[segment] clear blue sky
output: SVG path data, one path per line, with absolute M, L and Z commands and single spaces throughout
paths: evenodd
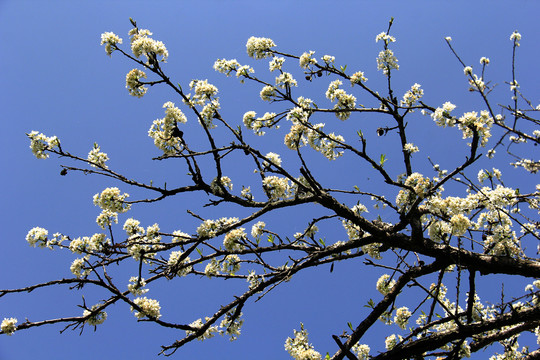
M 380 49 L 374 37 L 386 29 L 390 17 L 396 17 L 392 32 L 398 40 L 394 48 L 402 69 L 393 77 L 400 95 L 416 82 L 422 84 L 427 102 L 435 106 L 449 100 L 459 105 L 461 111 L 481 110 L 479 100 L 468 93 L 461 67 L 445 45 L 444 36 L 450 36 L 466 62 L 478 68 L 481 55 L 491 59 L 488 75 L 500 84 L 500 94 L 510 97 L 505 81 L 510 80 L 511 34 L 517 28 L 522 35 L 518 80 L 535 104 L 540 103 L 538 67 L 540 30 L 538 19 L 540 7 L 537 1 L 225 1 L 42 1 L 0 0 L 0 60 L 3 86 L 0 101 L 4 137 L 0 143 L 1 187 L 0 288 L 12 288 L 68 276 L 73 255 L 30 248 L 23 238 L 34 225 L 76 236 L 90 235 L 98 231 L 94 219 L 100 212 L 91 202 L 92 196 L 113 183 L 102 179 L 73 173 L 61 178 L 58 158 L 40 162 L 32 156 L 25 133 L 35 130 L 59 137 L 65 150 L 85 156 L 96 141 L 111 159 L 108 166 L 142 181 L 162 181 L 183 175 L 185 170 L 150 160 L 159 153 L 146 135 L 152 120 L 163 116 L 161 105 L 169 100 L 181 103 L 166 89 L 152 88 L 142 100 L 130 97 L 125 88 L 125 74 L 134 67 L 116 53 L 110 59 L 99 44 L 101 32 L 114 31 L 128 43 L 129 17 L 155 33 L 153 37 L 165 43 L 171 55 L 164 71 L 186 88 L 192 78 L 208 79 L 219 87 L 223 112 L 238 124 L 245 111 L 265 109 L 258 99 L 258 87 L 244 86 L 211 70 L 216 58 L 237 58 L 239 62 L 253 64 L 245 53 L 245 41 L 252 35 L 273 38 L 281 51 L 299 54 L 311 50 L 336 56 L 336 64 L 347 64 L 351 70 L 363 70 L 373 86 L 385 84 L 383 75 L 377 71 L 375 59 Z M 180 359 L 288 359 L 282 344 L 302 320 L 310 333 L 310 340 L 321 353 L 336 351 L 330 335 L 345 331 L 347 321 L 357 323 L 365 312 L 366 291 L 375 297 L 374 284 L 380 274 L 357 263 L 338 265 L 333 273 L 321 268 L 316 277 L 306 273 L 244 309 L 246 321 L 239 340 L 231 343 L 223 338 L 191 343 L 177 353 Z M 118 305 L 109 314 L 109 319 L 94 332 L 88 327 L 82 336 L 69 330 L 59 336 L 60 326 L 44 327 L 0 337 L 0 360 L 37 359 L 155 358 L 160 346 L 183 336 L 145 323 L 137 323 L 127 307 Z M 162 313 L 187 323 L 214 312 L 219 304 L 229 300 L 233 283 L 195 279 L 165 284 L 154 292 L 161 295 Z M 82 293 L 90 304 L 97 302 L 103 294 L 50 289 L 0 299 L 0 317 L 36 320 L 79 314 Z M 184 213 L 191 201 L 181 197 L 162 204 L 134 210 L 132 215 L 148 225 L 158 222 L 163 229 L 194 232 L 196 224 Z M 416 143 L 425 149 L 439 149 L 439 161 L 451 159 L 452 145 L 460 136 L 440 139 L 427 132 L 430 128 L 418 125 Z M 315 91 L 324 94 L 328 80 L 312 86 L 301 80 L 298 95 Z M 319 172 L 327 182 L 333 180 L 328 174 L 350 170 L 347 163 Z M 304 227 L 279 217 L 283 231 L 290 235 Z M 363 341 L 375 344 L 372 348 L 382 347 L 385 339 L 375 330 Z M 355 126 L 373 131 L 377 123 L 364 123 Z M 265 142 L 260 146 L 272 152 L 273 143 Z M 259 73 L 268 76 L 265 62 Z M 134 274 L 135 269 L 126 269 L 124 275 Z M 121 187 L 135 197 L 137 193 Z

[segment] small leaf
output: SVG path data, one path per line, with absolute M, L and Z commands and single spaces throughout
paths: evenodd
M 198 248 L 196 248 L 196 249 L 200 256 L 202 256 L 202 250 Z
M 354 331 L 353 327 L 351 323 L 352 322 L 348 322 L 347 324 L 352 331 Z

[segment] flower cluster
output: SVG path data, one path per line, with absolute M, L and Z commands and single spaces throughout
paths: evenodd
M 157 319 L 159 319 L 161 316 L 160 312 L 161 308 L 158 301 L 153 299 L 149 299 L 145 297 L 138 297 L 133 301 L 141 310 L 134 313 L 135 317 L 139 319 L 146 317 Z M 131 311 L 135 311 L 134 307 L 131 307 Z
M 404 147 L 404 151 L 410 153 L 410 154 L 415 153 L 419 151 L 419 148 L 413 144 L 411 143 L 406 143 Z
M 17 319 L 15 318 L 4 318 L 0 326 L 1 331 L 5 334 L 7 335 L 11 335 L 15 332 L 16 328 Z
M 458 127 L 463 133 L 463 139 L 468 138 L 472 138 L 475 131 L 479 135 L 480 139 L 480 145 L 485 146 L 488 140 L 491 135 L 490 131 L 493 124 L 493 118 L 489 117 L 489 113 L 486 109 L 480 112 L 479 116 L 477 112 L 468 112 L 458 119 Z
M 178 128 L 178 123 L 186 123 L 187 119 L 181 110 L 175 106 L 175 104 L 169 101 L 164 104 L 162 108 L 165 108 L 165 118 L 154 120 L 152 125 L 147 133 L 154 141 L 155 146 L 162 150 L 166 154 L 170 155 L 175 153 L 183 147 L 183 141 L 180 130 Z
M 230 341 L 236 340 L 240 334 L 241 327 L 245 321 L 241 318 L 243 314 L 241 313 L 233 319 L 234 313 L 230 312 L 225 315 L 224 319 L 220 322 L 220 328 L 225 329 L 218 332 L 222 335 L 227 335 L 230 337 Z
M 282 178 L 275 176 L 268 176 L 263 179 L 262 184 L 264 190 L 268 197 L 273 200 L 283 199 L 287 198 L 291 196 L 291 187 L 288 178 Z
M 392 290 L 395 285 L 395 280 L 390 280 L 390 275 L 386 274 L 383 274 L 378 280 L 376 284 L 377 289 L 381 294 L 386 295 Z
M 181 277 L 185 276 L 190 273 L 193 269 L 191 265 L 187 265 L 192 260 L 188 257 L 185 257 L 181 262 L 180 259 L 183 254 L 181 251 L 173 251 L 170 255 L 168 262 L 168 266 L 174 269 L 177 276 Z
M 351 349 L 356 355 L 358 359 L 359 360 L 366 360 L 370 359 L 369 352 L 370 352 L 370 348 L 368 345 L 356 343 Z
M 211 338 L 215 336 L 215 334 L 219 332 L 219 330 L 218 326 L 213 325 L 208 327 L 208 329 L 200 336 L 196 339 L 200 341 L 205 340 Z M 201 328 L 204 324 L 202 320 L 203 319 L 199 319 L 189 324 L 190 327 L 194 329 L 195 330 L 186 330 L 186 335 L 189 336 L 195 333 L 195 331 Z M 207 321 L 211 318 L 205 316 L 205 320 Z
M 98 168 L 102 168 L 106 169 L 108 168 L 106 164 L 104 163 L 109 159 L 106 153 L 101 152 L 99 145 L 95 142 L 93 148 L 89 153 L 87 159 L 91 164 L 89 164 L 93 167 Z
M 354 84 L 358 84 L 364 82 L 366 82 L 368 79 L 364 76 L 364 72 L 360 71 L 357 72 L 350 76 L 351 86 L 354 86 Z
M 85 277 L 90 274 L 91 269 L 86 269 L 85 266 L 86 261 L 88 260 L 88 256 L 86 256 L 82 258 L 78 258 L 73 261 L 70 267 L 70 271 L 78 278 L 82 278 Z
M 230 76 L 231 72 L 236 72 L 237 69 L 241 67 L 241 66 L 236 59 L 229 60 L 223 59 L 217 59 L 214 64 L 213 66 L 214 70 L 224 74 L 227 76 Z
M 212 238 L 216 236 L 218 232 L 222 231 L 224 229 L 231 226 L 239 221 L 239 219 L 235 217 L 231 218 L 226 218 L 224 217 L 217 220 L 205 220 L 197 229 L 197 234 L 201 237 Z
M 425 178 L 422 174 L 418 173 L 413 173 L 405 179 L 404 186 L 411 187 L 413 191 L 407 190 L 400 190 L 396 198 L 396 204 L 400 207 L 405 208 L 409 205 L 413 203 L 417 198 L 423 199 L 427 194 L 431 187 L 431 182 L 429 178 Z
M 223 243 L 224 248 L 229 251 L 240 251 L 244 249 L 243 243 L 247 240 L 247 236 L 244 228 L 238 228 L 232 230 L 225 235 Z
M 334 113 L 339 119 L 344 120 L 348 119 L 350 116 L 350 111 L 342 111 L 349 109 L 354 109 L 356 105 L 356 97 L 350 94 L 347 94 L 344 90 L 339 88 L 342 84 L 341 80 L 336 80 L 331 82 L 326 93 L 326 97 L 333 102 L 335 101 L 337 102 L 333 109 L 338 110 Z
M 273 72 L 273 71 L 277 70 L 281 70 L 285 59 L 284 57 L 278 57 L 276 56 L 272 58 L 272 59 L 269 63 L 269 71 Z
M 71 241 L 69 247 L 70 251 L 77 254 L 98 252 L 103 250 L 104 246 L 110 245 L 110 240 L 106 238 L 105 234 L 96 233 L 90 237 L 86 236 L 77 238 Z
M 47 246 L 48 236 L 48 232 L 46 229 L 38 227 L 33 227 L 28 233 L 26 237 L 26 240 L 31 246 L 35 247 L 36 245 L 42 248 L 43 247 Z
M 514 42 L 515 45 L 519 47 L 520 46 L 521 34 L 516 30 L 511 34 L 510 39 L 510 40 Z
M 392 69 L 399 70 L 398 61 L 394 54 L 392 50 L 387 49 L 380 52 L 377 58 L 377 70 L 383 70 L 383 73 L 388 77 Z
M 83 316 L 88 318 L 84 322 L 90 325 L 95 326 L 102 324 L 107 318 L 107 313 L 104 311 L 97 311 L 96 313 L 96 309 L 103 305 L 100 304 L 95 304 L 90 310 L 86 309 L 85 309 L 83 313 Z
M 228 255 L 222 260 L 221 265 L 221 271 L 226 274 L 233 275 L 240 270 L 240 259 L 238 255 L 234 254 L 230 255 Z
M 146 288 L 145 289 L 146 283 L 146 282 L 144 278 L 140 278 L 136 276 L 134 276 L 129 279 L 129 283 L 127 287 L 130 293 L 136 296 L 139 296 L 144 294 L 148 292 L 150 290 Z
M 98 215 L 96 219 L 96 223 L 103 229 L 105 229 L 110 226 L 114 223 L 118 223 L 118 217 L 117 213 L 107 209 L 106 210 L 102 210 L 102 212 Z
M 101 35 L 101 42 L 100 46 L 105 44 L 105 50 L 108 56 L 111 56 L 112 52 L 116 49 L 116 44 L 120 44 L 122 43 L 122 39 L 118 36 L 115 34 L 111 32 L 106 32 Z
M 256 112 L 252 111 L 249 111 L 244 114 L 243 118 L 243 122 L 245 126 L 249 129 L 253 130 L 256 135 L 261 136 L 266 133 L 260 129 L 264 128 L 278 128 L 276 117 L 276 114 L 267 112 L 261 117 L 259 118 L 256 117 Z
M 281 166 L 282 162 L 280 155 L 272 152 L 268 152 L 265 157 L 270 161 L 266 161 L 266 159 L 263 163 L 263 167 L 265 168 L 269 168 L 272 166 Z
M 410 107 L 414 105 L 423 95 L 424 93 L 423 89 L 421 89 L 421 85 L 417 83 L 413 84 L 415 85 L 412 85 L 411 89 L 404 94 L 403 99 L 401 102 L 401 106 L 406 106 Z
M 285 344 L 285 350 L 296 360 L 321 360 L 321 354 L 314 350 L 313 346 L 309 344 L 308 333 L 304 328 L 302 323 L 300 331 L 294 330 L 294 338 L 287 338 Z
M 376 37 L 376 42 L 380 41 L 381 39 L 387 46 L 390 42 L 394 42 L 396 41 L 395 37 L 389 35 L 385 32 L 380 32 Z
M 284 89 L 293 86 L 297 86 L 297 82 L 291 74 L 287 72 L 283 72 L 278 76 L 276 77 L 275 82 L 277 87 Z M 261 91 L 261 98 L 263 98 L 263 95 Z
M 157 61 L 165 62 L 169 54 L 163 42 L 155 40 L 149 37 L 152 33 L 146 29 L 142 29 L 134 28 L 128 33 L 131 37 L 131 49 L 136 58 L 139 58 L 142 54 L 146 57 L 148 65 L 154 65 L 154 62 Z M 159 60 L 158 56 L 162 57 Z
M 311 65 L 317 64 L 317 60 L 314 58 L 313 57 L 313 53 L 314 55 L 315 51 L 311 51 L 307 52 L 304 52 L 300 57 L 299 61 L 300 67 L 308 69 L 307 68 Z
M 147 87 L 143 86 L 143 83 L 139 80 L 142 78 L 148 78 L 145 72 L 141 70 L 137 69 L 133 69 L 127 73 L 126 78 L 126 89 L 128 89 L 129 94 L 135 97 L 140 98 L 145 95 L 148 89 Z
M 272 54 L 271 48 L 277 46 L 270 38 L 255 37 L 251 36 L 248 40 L 246 44 L 247 53 L 251 57 L 255 59 L 262 59 L 271 56 Z
M 264 229 L 266 225 L 263 221 L 259 221 L 253 225 L 251 231 L 251 235 L 255 238 L 256 238 L 260 237 L 263 233 L 263 229 Z
M 402 307 L 396 310 L 396 314 L 394 318 L 394 322 L 402 329 L 406 329 L 406 327 L 410 317 L 412 316 L 412 314 L 407 307 Z
M 99 206 L 101 209 L 119 213 L 124 213 L 130 209 L 131 205 L 126 203 L 125 200 L 130 195 L 126 193 L 121 195 L 119 189 L 115 187 L 110 187 L 112 188 L 107 188 L 100 193 L 102 194 L 94 194 L 93 201 L 94 205 Z
M 60 144 L 59 140 L 56 136 L 48 137 L 43 134 L 36 131 L 32 131 L 31 133 L 26 135 L 30 138 L 31 143 L 30 147 L 35 157 L 39 159 L 45 159 L 50 156 L 44 152 L 51 149 L 55 148 L 59 148 Z

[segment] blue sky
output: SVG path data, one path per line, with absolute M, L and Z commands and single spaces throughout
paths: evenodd
M 34 225 L 80 237 L 99 231 L 94 221 L 99 211 L 91 202 L 92 195 L 113 184 L 105 179 L 77 174 L 59 177 L 60 164 L 69 164 L 53 157 L 43 162 L 32 156 L 25 133 L 35 130 L 59 137 L 66 150 L 85 156 L 96 141 L 110 157 L 109 166 L 140 181 L 178 182 L 185 169 L 150 159 L 159 154 L 146 134 L 152 121 L 163 116 L 162 104 L 170 100 L 181 104 L 166 88 L 152 87 L 143 99 L 130 98 L 125 88 L 125 74 L 134 67 L 117 53 L 109 58 L 99 44 L 101 32 L 114 31 L 128 43 L 129 17 L 136 19 L 140 27 L 152 30 L 155 38 L 164 42 L 171 54 L 164 71 L 186 88 L 192 78 L 207 79 L 219 88 L 223 113 L 237 125 L 247 110 L 266 111 L 267 106 L 258 99 L 259 86 L 243 85 L 212 70 L 216 58 L 235 58 L 256 67 L 258 73 L 270 79 L 266 62 L 257 63 L 245 55 L 245 42 L 251 36 L 271 37 L 282 51 L 299 55 L 306 50 L 317 50 L 316 55 L 334 54 L 337 64 L 347 64 L 351 70 L 364 70 L 371 86 L 383 89 L 385 78 L 376 69 L 375 59 L 382 46 L 374 41 L 376 35 L 387 28 L 389 17 L 395 17 L 392 33 L 397 39 L 394 49 L 402 69 L 393 77 L 400 97 L 415 81 L 423 85 L 426 103 L 436 106 L 451 100 L 463 111 L 480 110 L 480 100 L 468 92 L 462 69 L 445 44 L 444 37 L 449 35 L 466 63 L 478 68 L 481 55 L 491 58 L 488 75 L 500 85 L 495 94 L 506 102 L 511 95 L 503 81 L 510 80 L 511 34 L 517 28 L 523 37 L 518 56 L 518 80 L 534 104 L 540 102 L 537 93 L 540 28 L 537 21 L 540 5 L 535 1 L 387 1 L 383 3 L 372 1 L 135 1 L 93 2 L 1 0 L 0 5 L 0 31 L 3 92 L 0 101 L 4 130 L 0 150 L 2 202 L 1 214 L 0 288 L 12 288 L 68 276 L 73 254 L 30 248 L 23 238 Z M 177 353 L 181 359 L 233 358 L 288 359 L 282 343 L 304 321 L 312 342 L 320 353 L 336 351 L 330 335 L 345 331 L 347 320 L 356 323 L 365 312 L 366 291 L 375 297 L 374 284 L 380 273 L 357 262 L 337 265 L 333 273 L 323 269 L 304 274 L 244 309 L 246 321 L 240 339 L 234 343 L 221 338 L 191 343 Z M 168 344 L 184 335 L 137 322 L 126 306 L 116 306 L 95 333 L 89 327 L 82 336 L 69 330 L 60 336 L 61 326 L 42 327 L 0 338 L 0 360 L 42 358 L 46 359 L 155 358 L 161 344 Z M 233 294 L 236 284 L 195 278 L 156 287 L 165 313 L 186 323 L 212 313 Z M 0 298 L 0 316 L 34 320 L 79 314 L 82 293 L 59 288 Z M 179 229 L 193 233 L 197 225 L 185 212 L 186 208 L 200 209 L 197 196 L 171 199 L 163 203 L 135 209 L 132 215 L 148 226 L 158 221 L 162 229 Z M 464 148 L 457 131 L 443 136 L 418 114 L 413 142 L 424 151 L 415 166 L 427 169 L 426 154 L 433 150 L 435 160 L 452 166 Z M 376 192 L 378 184 L 365 168 L 358 171 L 358 178 L 335 174 L 357 174 L 352 162 L 330 163 L 316 154 L 310 157 L 322 181 L 343 185 L 358 181 Z M 272 220 L 288 235 L 305 228 L 304 223 L 278 213 Z M 330 79 L 314 84 L 301 81 L 297 94 L 322 97 Z M 282 144 L 251 136 L 263 150 L 284 153 Z M 379 125 L 375 118 L 346 126 L 373 133 Z M 380 347 L 385 345 L 377 327 L 364 341 Z M 235 208 L 205 213 L 208 217 L 234 216 Z M 97 302 L 103 294 L 84 291 L 88 303 Z M 135 269 L 122 269 L 118 276 L 132 275 Z M 374 149 L 384 151 L 386 144 L 374 144 Z M 134 197 L 145 195 L 123 188 Z M 493 166 L 486 162 L 477 166 Z

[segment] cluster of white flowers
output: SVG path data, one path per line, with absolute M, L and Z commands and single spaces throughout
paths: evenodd
M 146 57 L 148 65 L 153 65 L 153 61 L 158 61 L 165 62 L 169 55 L 169 54 L 163 42 L 155 40 L 149 37 L 152 33 L 145 29 L 140 29 L 134 28 L 128 33 L 131 37 L 131 49 L 136 58 L 139 58 L 142 54 Z M 162 57 L 159 60 L 158 56 Z
M 404 147 L 404 151 L 405 151 L 412 154 L 413 153 L 415 153 L 419 151 L 419 148 L 413 144 L 411 143 L 406 143 Z
M 463 133 L 463 139 L 473 137 L 473 130 L 477 132 L 480 138 L 480 145 L 485 146 L 488 140 L 491 135 L 490 131 L 493 124 L 493 118 L 489 117 L 489 112 L 486 110 L 482 110 L 479 117 L 477 112 L 468 112 L 458 119 L 458 127 Z
M 17 319 L 15 318 L 4 318 L 0 326 L 1 331 L 5 334 L 10 336 L 11 335 L 15 332 L 16 328 Z
M 464 74 L 467 75 L 472 75 L 473 71 L 472 67 L 470 66 L 466 66 L 463 70 Z
M 173 251 L 170 255 L 168 262 L 169 267 L 174 267 L 175 271 L 176 274 L 180 277 L 186 276 L 186 275 L 193 271 L 192 265 L 186 266 L 191 260 L 189 257 L 185 257 L 180 263 L 179 260 L 183 253 L 180 251 Z
M 431 115 L 432 119 L 436 122 L 438 126 L 444 127 L 448 126 L 451 127 L 455 126 L 456 118 L 451 116 L 450 113 L 454 110 L 456 106 L 449 102 L 445 102 L 442 107 L 437 108 Z
M 255 238 L 256 238 L 260 237 L 263 233 L 263 229 L 264 229 L 266 225 L 263 221 L 259 221 L 252 226 L 251 235 Z
M 146 230 L 146 235 L 142 236 L 133 236 L 128 239 L 128 252 L 136 261 L 140 260 L 143 255 L 146 257 L 151 257 L 155 256 L 155 252 L 163 248 L 160 244 L 161 238 L 159 234 L 160 229 L 158 223 L 147 227 Z M 144 229 L 143 232 L 144 235 Z
M 204 105 L 208 101 L 213 99 L 217 95 L 218 91 L 217 87 L 209 83 L 208 84 L 208 80 L 192 80 L 189 85 L 190 89 L 194 90 L 195 93 L 191 100 L 192 103 L 200 105 Z
M 342 224 L 346 231 L 348 236 L 349 240 L 357 240 L 364 237 L 364 232 L 359 226 L 355 225 L 352 221 L 343 219 Z M 359 203 L 351 209 L 356 215 L 360 216 L 364 212 L 368 212 L 367 208 L 362 204 Z M 368 248 L 365 249 L 368 250 Z
M 91 166 L 96 168 L 100 167 L 106 169 L 108 168 L 106 164 L 104 163 L 109 159 L 106 153 L 101 152 L 99 145 L 95 142 L 93 148 L 89 153 L 87 159 L 91 164 L 90 163 Z
M 89 317 L 84 322 L 90 325 L 95 326 L 102 324 L 107 318 L 107 313 L 104 311 L 99 311 L 93 314 L 92 314 L 97 308 L 101 306 L 101 304 L 96 304 L 89 310 L 84 310 L 83 315 L 85 317 Z
M 217 59 L 214 64 L 213 66 L 214 70 L 224 74 L 229 77 L 233 71 L 236 72 L 241 66 L 237 60 L 235 59 L 230 60 L 222 59 Z
M 88 269 L 85 269 L 85 264 L 88 258 L 88 256 L 86 256 L 82 258 L 78 258 L 73 261 L 70 267 L 70 271 L 78 278 L 82 278 L 87 276 L 90 272 L 92 270 Z
M 320 353 L 314 350 L 313 346 L 309 344 L 308 333 L 304 328 L 302 323 L 300 331 L 294 330 L 294 338 L 288 337 L 285 342 L 285 350 L 296 360 L 321 360 L 322 358 Z
M 60 141 L 56 136 L 48 137 L 43 134 L 36 131 L 33 131 L 26 135 L 30 138 L 31 144 L 30 142 L 30 147 L 35 157 L 39 159 L 45 159 L 50 156 L 44 151 L 49 150 L 60 146 Z
M 36 245 L 42 248 L 46 246 L 47 246 L 48 236 L 48 232 L 46 229 L 39 227 L 33 227 L 28 233 L 26 237 L 26 241 L 32 246 L 35 247 Z
M 516 30 L 511 34 L 510 38 L 511 42 L 512 40 L 516 46 L 520 46 L 521 34 Z
M 99 206 L 103 210 L 109 210 L 113 212 L 122 213 L 126 212 L 130 209 L 131 205 L 126 203 L 125 200 L 130 195 L 126 193 L 121 195 L 119 189 L 115 187 L 110 187 L 112 188 L 107 188 L 102 191 L 101 194 L 94 194 L 93 201 L 94 205 Z
M 201 341 L 204 340 L 209 339 L 215 336 L 215 334 L 219 332 L 219 330 L 218 326 L 213 325 L 208 327 L 208 329 L 200 336 L 196 339 Z M 189 326 L 195 329 L 201 329 L 204 324 L 201 318 L 189 324 Z M 191 335 L 195 333 L 195 331 L 187 330 L 186 329 L 186 334 L 187 336 Z M 211 318 L 205 316 L 205 320 L 207 321 Z
M 105 234 L 96 233 L 90 237 L 86 236 L 77 238 L 70 242 L 69 248 L 72 252 L 77 254 L 97 252 L 102 251 L 104 246 L 110 244 L 110 240 L 106 238 Z
M 277 70 L 281 70 L 283 65 L 285 61 L 285 59 L 284 57 L 280 57 L 276 56 L 272 58 L 272 59 L 269 63 L 269 71 L 273 72 L 273 71 Z
M 471 79 L 469 79 L 470 91 L 474 91 L 474 90 L 482 92 L 486 88 L 483 78 L 479 77 L 475 74 L 473 74 Z
M 232 321 L 233 313 L 230 312 L 225 315 L 224 319 L 220 322 L 220 332 L 219 330 L 220 335 L 227 335 L 230 337 L 230 341 L 236 340 L 240 334 L 241 327 L 245 321 L 241 318 L 243 314 L 241 313 Z
M 366 254 L 367 254 L 372 258 L 378 260 L 382 259 L 382 257 L 380 254 L 380 250 L 379 250 L 382 245 L 381 243 L 370 243 L 372 244 L 365 245 L 361 247 L 362 251 Z
M 146 283 L 146 282 L 144 278 L 140 278 L 136 276 L 134 276 L 129 279 L 129 283 L 127 287 L 130 293 L 136 296 L 139 296 L 144 294 L 148 292 L 150 290 L 146 288 L 145 289 Z
M 395 285 L 396 284 L 395 280 L 390 280 L 390 275 L 386 274 L 383 274 L 378 280 L 376 284 L 377 289 L 381 294 L 386 295 L 390 292 Z
M 283 177 L 273 176 L 268 176 L 263 179 L 262 184 L 264 190 L 268 197 L 273 200 L 283 199 L 287 198 L 291 196 L 291 187 L 288 179 Z
M 534 174 L 540 171 L 540 161 L 537 161 L 529 159 L 519 159 L 521 160 L 511 163 L 514 167 L 522 167 L 527 171 Z
M 128 237 L 138 237 L 143 235 L 145 231 L 145 229 L 144 228 L 140 226 L 140 221 L 137 220 L 132 218 L 128 218 L 125 222 L 122 229 L 126 231 Z
M 116 49 L 116 44 L 120 44 L 122 43 L 122 39 L 118 36 L 112 32 L 106 32 L 101 35 L 101 42 L 100 46 L 105 44 L 105 50 L 107 54 L 107 55 L 111 56 L 112 52 Z
M 419 173 L 414 173 L 407 177 L 404 183 L 405 185 L 413 188 L 413 191 L 405 190 L 400 190 L 396 198 L 396 204 L 400 207 L 406 207 L 416 200 L 418 198 L 424 198 L 427 194 L 431 186 L 431 180 Z
M 152 318 L 159 319 L 161 316 L 160 312 L 161 308 L 158 301 L 153 299 L 149 299 L 145 297 L 139 297 L 133 300 L 134 303 L 141 308 L 141 311 L 135 311 L 134 315 L 139 319 L 146 317 Z M 131 311 L 135 310 L 132 306 Z
M 358 84 L 364 82 L 366 82 L 368 79 L 364 76 L 364 72 L 360 71 L 357 72 L 350 76 L 351 86 L 354 86 L 354 84 Z
M 369 352 L 370 352 L 370 348 L 368 345 L 356 343 L 351 349 L 356 355 L 358 359 L 359 360 L 366 360 L 370 359 Z
M 227 233 L 224 238 L 223 245 L 227 251 L 240 251 L 244 249 L 243 243 L 247 240 L 247 236 L 244 228 L 236 228 Z
M 183 143 L 183 139 L 175 134 L 178 130 L 177 123 L 186 123 L 187 119 L 181 110 L 175 106 L 175 104 L 169 101 L 162 106 L 165 110 L 165 118 L 154 120 L 152 125 L 147 133 L 154 141 L 155 146 L 162 150 L 166 154 L 173 154 L 182 148 Z
M 221 265 L 221 271 L 226 274 L 233 275 L 240 270 L 240 259 L 238 255 L 234 254 L 230 255 L 228 255 L 222 260 Z
M 242 186 L 241 194 L 241 198 L 242 197 L 248 200 L 253 200 L 253 196 L 251 192 L 250 186 L 246 187 Z
M 197 229 L 197 233 L 200 237 L 204 237 L 211 238 L 215 237 L 219 231 L 236 223 L 240 220 L 237 217 L 227 218 L 224 217 L 217 220 L 205 220 Z
M 185 242 L 190 239 L 191 239 L 191 237 L 190 235 L 179 230 L 175 230 L 174 232 L 173 230 L 173 235 L 172 242 L 174 243 L 181 242 Z
M 490 59 L 486 57 L 481 57 L 480 60 L 480 64 L 484 65 L 488 65 L 490 63 Z
M 337 151 L 336 149 L 340 144 L 345 142 L 345 140 L 341 135 L 337 135 L 332 132 L 327 134 L 323 130 L 325 123 L 320 123 L 311 126 L 311 128 L 304 127 L 303 132 L 307 141 L 303 139 L 302 133 L 298 133 L 302 137 L 298 141 L 306 142 L 316 151 L 320 153 L 330 160 L 334 160 L 343 155 L 343 151 Z M 291 128 L 291 134 L 294 136 L 293 128 Z M 338 114 L 345 114 L 343 111 Z M 287 136 L 285 140 L 287 141 Z
M 334 107 L 335 110 L 339 110 L 354 109 L 356 105 L 356 97 L 350 94 L 346 94 L 345 90 L 339 88 L 343 83 L 339 80 L 335 80 L 330 83 L 328 89 L 325 94 L 327 98 L 333 102 L 338 101 Z M 339 119 L 344 120 L 348 119 L 350 116 L 350 111 L 337 111 L 335 114 Z
M 383 40 L 387 46 L 390 42 L 394 42 L 396 41 L 395 37 L 389 35 L 385 32 L 380 32 L 376 37 L 376 42 Z
M 308 69 L 307 68 L 311 65 L 317 64 L 317 60 L 312 56 L 314 55 L 315 51 L 311 51 L 307 52 L 304 52 L 300 57 L 299 61 L 300 67 Z
M 394 322 L 402 329 L 405 329 L 412 314 L 407 307 L 401 307 L 396 310 L 396 314 L 394 318 Z
M 140 80 L 142 78 L 148 78 L 145 72 L 141 70 L 137 69 L 133 69 L 127 73 L 126 78 L 126 88 L 131 96 L 140 98 L 145 95 L 148 89 Z
M 399 70 L 398 61 L 392 50 L 387 49 L 380 52 L 377 58 L 377 70 L 383 70 L 383 72 L 387 77 L 392 69 Z
M 260 59 L 272 56 L 271 48 L 277 46 L 270 38 L 255 37 L 251 36 L 248 40 L 246 44 L 247 53 L 251 57 L 255 59 Z
M 284 89 L 288 87 L 297 86 L 297 82 L 294 78 L 291 73 L 286 72 L 282 72 L 279 76 L 276 77 L 275 82 L 277 87 Z M 261 99 L 263 96 L 261 91 L 261 93 Z
M 249 129 L 253 130 L 256 135 L 261 136 L 266 133 L 260 129 L 264 128 L 279 128 L 276 124 L 276 114 L 267 112 L 261 117 L 259 118 L 256 117 L 256 111 L 249 111 L 244 114 L 243 118 L 243 122 L 245 126 Z
M 261 281 L 264 281 L 264 276 L 261 276 L 257 275 L 255 271 L 252 270 L 248 272 L 247 281 L 249 284 L 249 288 L 250 290 L 253 289 L 261 283 Z
M 401 106 L 413 106 L 424 94 L 424 92 L 422 88 L 421 90 L 421 85 L 417 83 L 413 84 L 415 85 L 412 85 L 411 89 L 406 92 L 403 97 L 403 99 L 401 102 Z
M 114 223 L 118 223 L 118 217 L 117 213 L 107 209 L 105 209 L 98 215 L 96 219 L 96 223 L 103 229 L 105 229 L 110 226 Z
M 335 57 L 330 55 L 325 55 L 321 58 L 327 65 L 332 64 L 335 62 Z
M 263 167 L 268 168 L 269 168 L 272 166 L 281 166 L 282 162 L 280 155 L 273 152 L 268 152 L 265 157 L 270 161 L 266 161 L 266 159 L 263 163 Z
M 397 342 L 402 340 L 402 338 L 400 335 L 396 336 L 397 335 L 393 334 L 385 338 L 385 346 L 387 350 L 391 350 L 399 343 Z
M 216 259 L 213 258 L 206 266 L 204 271 L 206 276 L 210 278 L 211 277 L 216 275 L 220 273 L 220 268 L 219 264 Z

